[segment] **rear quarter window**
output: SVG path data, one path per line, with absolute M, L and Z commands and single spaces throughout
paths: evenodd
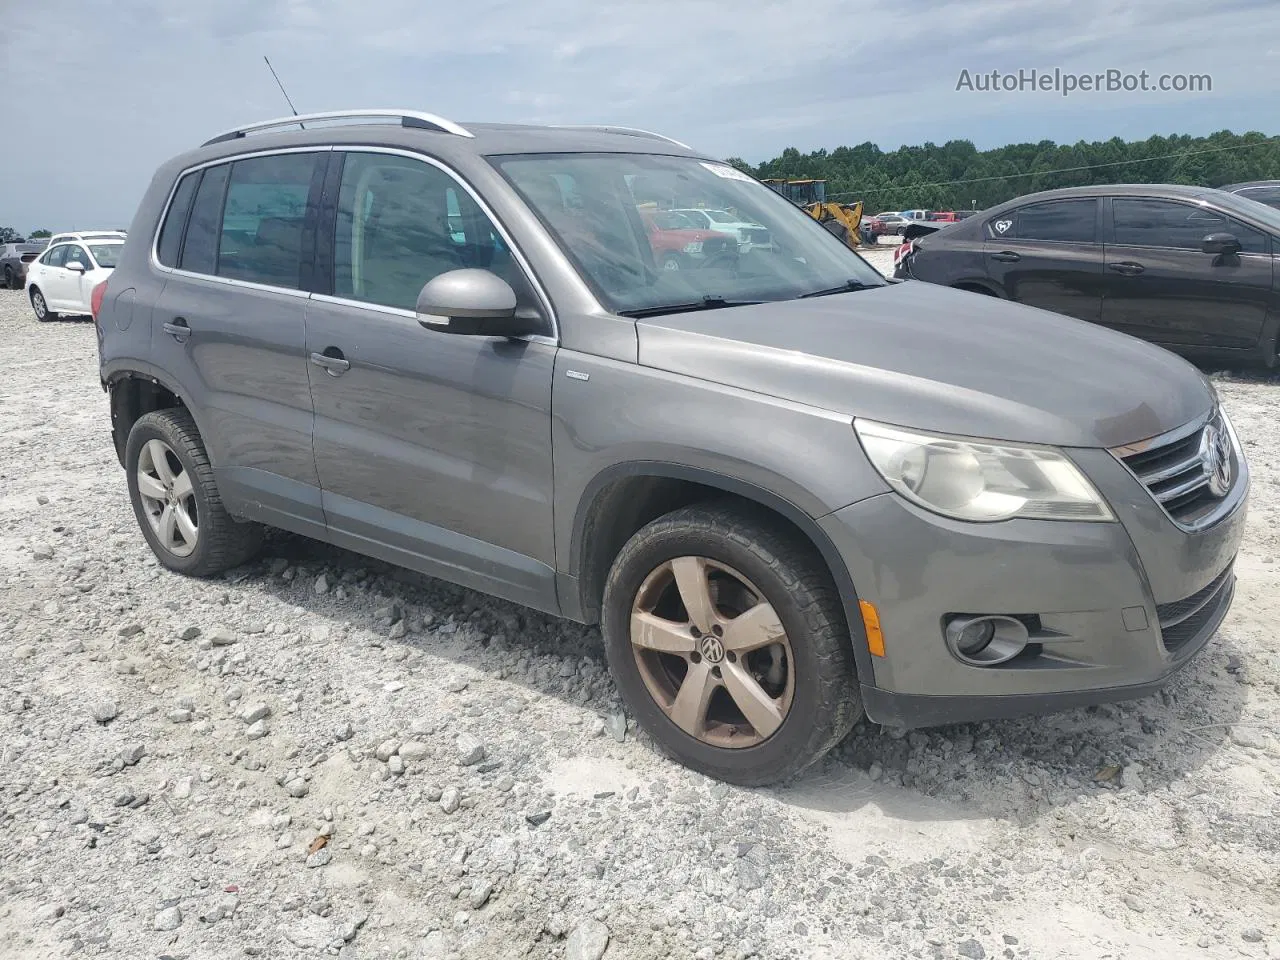
M 199 171 L 185 174 L 179 181 L 160 229 L 157 245 L 157 258 L 162 265 L 170 267 L 178 267 L 181 250 L 181 244 L 193 198 L 201 176 Z

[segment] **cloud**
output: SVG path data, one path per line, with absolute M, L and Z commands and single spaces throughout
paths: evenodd
M 803 150 L 872 141 L 884 146 L 967 137 L 984 146 L 1017 140 L 1094 138 L 1266 127 L 1271 116 L 1268 62 L 1275 43 L 1261 28 L 1273 10 L 1268 0 L 1138 0 L 1122 5 L 1110 0 L 979 0 L 852 6 L 844 0 L 782 0 L 750 4 L 725 0 L 541 0 L 537 5 L 500 0 L 225 0 L 177 5 L 168 0 L 53 0 L 11 7 L 0 42 L 9 101 L 5 137 L 27 148 L 6 157 L 7 176 L 0 188 L 0 220 L 21 227 L 124 223 L 158 163 L 224 128 L 288 112 L 261 58 L 268 54 L 300 111 L 377 105 L 423 109 L 464 120 L 629 124 L 662 131 L 717 154 L 764 159 L 793 144 Z M 1213 95 L 1080 95 L 956 93 L 959 72 L 1033 68 L 1088 72 L 1109 69 L 1212 73 Z

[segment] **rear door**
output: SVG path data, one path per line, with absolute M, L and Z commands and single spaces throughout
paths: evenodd
M 1193 201 L 1118 196 L 1110 201 L 1112 229 L 1106 252 L 1107 277 L 1102 322 L 1121 331 L 1159 343 L 1188 347 L 1249 348 L 1257 344 L 1264 328 L 1273 282 L 1271 240 L 1266 234 L 1220 212 Z M 1202 241 L 1209 233 L 1232 233 L 1240 242 L 1243 250 L 1235 257 L 1202 253 Z
M 1101 319 L 1104 250 L 1099 240 L 1099 200 L 1091 197 L 1047 201 L 1031 204 L 997 216 L 987 222 L 984 252 L 987 274 L 1013 300 L 1095 323 Z
M 178 184 L 158 240 L 158 259 L 168 279 L 152 313 L 152 361 L 186 390 L 210 454 L 220 492 L 238 514 L 304 532 L 323 534 L 323 514 L 312 446 L 313 416 L 305 347 L 305 306 L 312 284 L 316 217 L 328 150 L 296 150 L 236 159 L 190 173 Z

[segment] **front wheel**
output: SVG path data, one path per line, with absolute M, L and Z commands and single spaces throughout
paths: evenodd
M 779 522 L 733 503 L 685 507 L 651 522 L 632 537 L 617 556 L 606 584 L 602 620 L 608 662 L 620 692 L 642 727 L 676 760 L 709 776 L 742 785 L 762 785 L 786 779 L 808 768 L 846 735 L 862 712 L 848 632 L 833 582 L 815 551 Z
M 36 317 L 39 322 L 46 322 L 59 319 L 59 314 L 49 309 L 43 293 L 39 288 L 32 287 L 30 298 L 32 306 Z
M 127 441 L 125 460 L 129 493 L 139 525 L 155 556 L 169 569 L 193 576 L 210 577 L 245 562 L 257 553 L 264 534 L 260 524 L 235 521 L 223 506 L 205 448 L 190 413 L 182 409 L 167 409 L 146 414 L 133 425 Z
M 669 271 L 678 271 L 683 268 L 680 256 L 674 253 L 667 253 L 664 258 L 662 265 L 663 269 Z

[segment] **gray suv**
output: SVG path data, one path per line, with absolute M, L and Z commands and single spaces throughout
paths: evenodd
M 1229 609 L 1249 483 L 1244 455 L 1210 382 L 1182 359 L 1136 339 L 1045 311 L 928 284 L 887 280 L 806 214 L 748 175 L 671 139 L 636 129 L 466 124 L 410 111 L 368 111 L 265 122 L 225 133 L 162 166 L 140 204 L 117 270 L 94 294 L 103 386 L 109 393 L 115 445 L 143 536 L 168 569 L 205 577 L 250 560 L 270 524 L 583 623 L 598 623 L 616 685 L 642 727 L 677 760 L 724 781 L 758 785 L 794 775 L 822 757 L 863 714 L 884 725 L 921 726 L 1025 714 L 1144 695 L 1163 684 L 1205 645 Z M 712 242 L 706 231 L 650 229 L 655 210 L 722 209 L 770 231 L 768 248 Z M 664 250 L 701 253 L 698 270 L 661 270 Z

